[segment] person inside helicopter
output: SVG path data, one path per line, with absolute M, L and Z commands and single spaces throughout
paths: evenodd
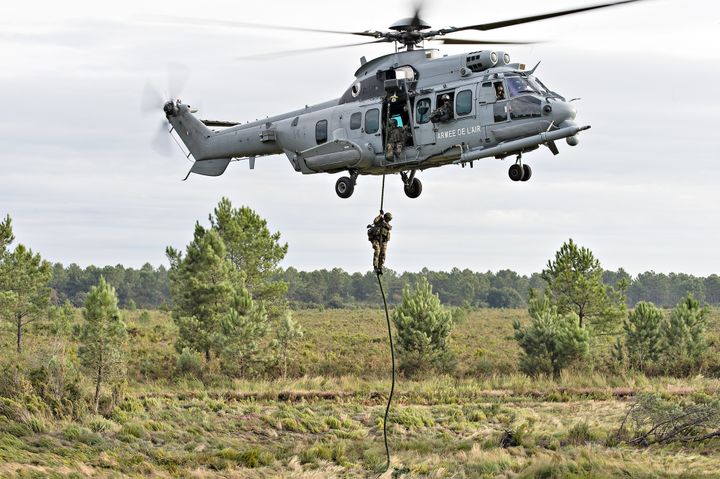
M 398 114 L 390 119 L 386 144 L 386 159 L 389 161 L 395 161 L 400 159 L 400 156 L 405 146 L 410 135 L 409 130 L 407 125 L 402 126 L 402 119 Z
M 440 97 L 440 101 L 442 102 L 441 106 L 432 112 L 430 116 L 430 120 L 434 123 L 440 123 L 447 122 L 453 119 L 454 113 L 451 98 L 449 94 L 445 93 Z
M 496 91 L 496 100 L 504 100 L 505 98 L 505 92 L 504 87 L 502 82 L 495 82 L 494 86 Z

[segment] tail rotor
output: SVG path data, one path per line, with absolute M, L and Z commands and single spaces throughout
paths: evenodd
M 154 151 L 163 156 L 169 156 L 172 152 L 170 133 L 171 131 L 167 117 L 176 111 L 178 98 L 188 83 L 190 76 L 190 69 L 184 65 L 177 63 L 170 63 L 167 67 L 167 93 L 164 94 L 150 82 L 146 83 L 142 93 L 140 105 L 140 110 L 143 115 L 157 115 L 161 110 L 165 116 L 161 121 L 154 136 L 150 143 Z

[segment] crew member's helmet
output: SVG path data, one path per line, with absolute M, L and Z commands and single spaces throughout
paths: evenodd
M 392 220 L 392 214 L 388 212 L 384 214 L 384 220 L 388 222 Z
M 443 96 L 442 94 L 442 98 L 441 96 L 442 101 L 448 101 L 450 100 L 450 96 L 448 94 L 444 94 Z

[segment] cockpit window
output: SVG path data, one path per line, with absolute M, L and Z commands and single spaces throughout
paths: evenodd
M 540 92 L 543 96 L 551 98 L 558 98 L 563 100 L 563 97 L 555 92 L 549 89 L 536 77 L 529 76 L 527 78 L 528 82 Z
M 510 101 L 510 113 L 511 119 L 523 119 L 541 117 L 541 107 L 542 101 L 534 96 L 521 96 L 523 97 L 516 98 Z
M 510 97 L 514 97 L 523 94 L 541 93 L 529 83 L 526 78 L 518 76 L 507 76 L 506 80 Z

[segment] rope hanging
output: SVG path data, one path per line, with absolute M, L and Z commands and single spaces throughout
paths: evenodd
M 387 426 L 388 416 L 394 392 L 395 384 L 395 359 L 392 335 L 387 303 L 381 280 L 379 274 L 376 274 L 383 301 L 388 331 L 392 363 L 392 378 L 391 389 L 386 408 L 384 417 L 383 428 L 384 441 L 387 459 L 387 464 L 385 471 L 389 470 L 390 464 L 390 454 L 388 445 L 387 430 Z

